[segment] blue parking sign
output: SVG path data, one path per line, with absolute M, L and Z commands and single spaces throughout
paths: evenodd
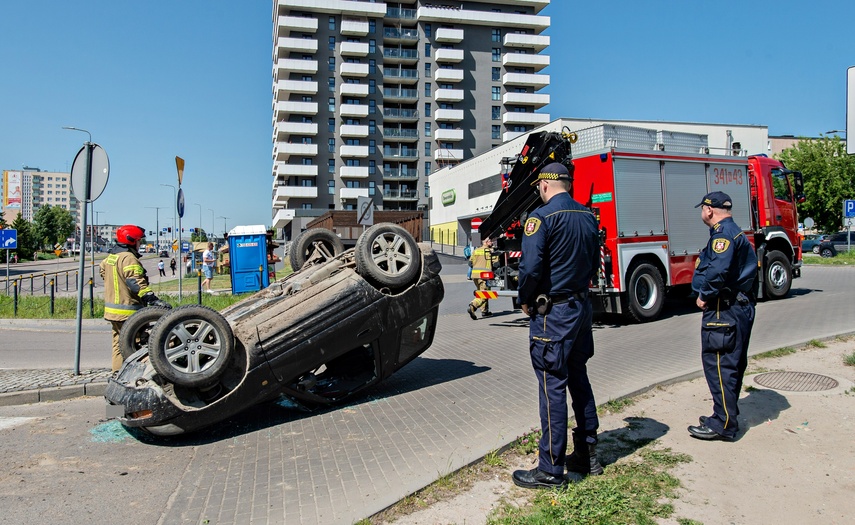
M 0 249 L 17 249 L 17 229 L 0 229 Z
M 855 217 L 855 200 L 844 200 L 844 217 L 850 218 L 851 217 Z

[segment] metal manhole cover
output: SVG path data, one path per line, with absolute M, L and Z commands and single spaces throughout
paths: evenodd
M 754 377 L 754 381 L 761 386 L 772 389 L 796 392 L 808 392 L 829 390 L 837 387 L 838 383 L 835 379 L 818 374 L 801 372 L 771 372 L 758 375 Z

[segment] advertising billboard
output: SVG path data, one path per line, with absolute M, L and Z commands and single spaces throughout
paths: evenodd
M 20 209 L 22 205 L 22 172 L 18 171 L 4 171 L 3 198 L 3 205 L 4 209 Z

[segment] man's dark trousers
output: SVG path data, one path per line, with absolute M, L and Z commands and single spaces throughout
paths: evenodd
M 708 341 L 702 334 L 702 360 L 704 372 L 713 400 L 713 416 L 707 417 L 706 426 L 721 435 L 732 439 L 738 433 L 738 400 L 747 364 L 748 345 L 754 321 L 755 307 L 752 301 L 734 301 L 730 307 L 721 312 L 734 320 L 736 328 L 736 334 L 733 349 L 729 351 L 712 351 L 707 348 Z M 705 311 L 703 318 L 706 319 L 716 314 L 714 299 Z
M 589 299 L 578 300 L 572 297 L 568 302 L 553 305 L 552 310 L 546 315 L 535 315 L 530 322 L 530 350 L 533 367 L 539 383 L 539 398 L 541 425 L 543 432 L 539 445 L 539 470 L 558 476 L 563 475 L 567 445 L 567 423 L 568 415 L 566 393 L 569 388 L 572 406 L 578 428 L 588 436 L 595 436 L 598 425 L 595 400 L 587 374 L 586 362 L 593 356 L 594 350 L 592 331 L 592 305 Z

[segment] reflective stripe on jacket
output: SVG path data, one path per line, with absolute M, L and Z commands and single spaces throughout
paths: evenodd
M 473 278 L 480 278 L 480 272 L 491 272 L 492 268 L 493 258 L 491 249 L 482 247 L 473 250 L 470 260 L 472 263 L 472 274 Z
M 124 321 L 137 310 L 143 307 L 140 298 L 148 292 L 153 292 L 148 281 L 146 271 L 140 263 L 136 255 L 126 250 L 116 253 L 112 253 L 100 263 L 100 274 L 105 284 L 104 299 L 104 319 L 111 321 Z

